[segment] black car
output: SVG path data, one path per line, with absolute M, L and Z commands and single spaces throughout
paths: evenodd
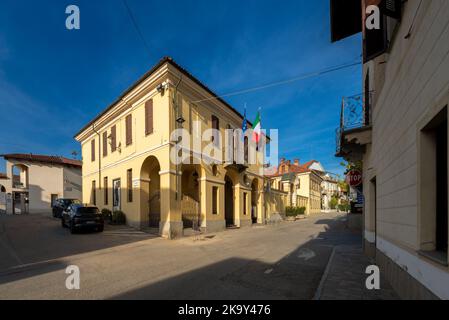
M 62 223 L 62 227 L 68 227 L 72 233 L 82 229 L 87 229 L 96 230 L 100 232 L 104 231 L 104 221 L 102 216 L 96 206 L 92 206 L 79 204 L 73 204 L 69 206 L 68 210 L 63 213 L 61 221 Z
M 65 198 L 62 198 L 58 199 L 53 203 L 52 210 L 53 217 L 58 218 L 62 218 L 63 212 L 66 211 L 71 204 L 81 204 L 80 200 L 74 199 Z

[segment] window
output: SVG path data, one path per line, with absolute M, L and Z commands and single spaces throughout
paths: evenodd
M 133 200 L 133 195 L 132 178 L 132 169 L 128 169 L 130 170 L 127 170 L 127 197 L 128 202 L 132 202 Z
M 145 134 L 148 135 L 152 134 L 154 130 L 153 125 L 153 100 L 151 99 L 147 101 L 145 105 Z
M 212 138 L 212 143 L 213 141 L 215 145 L 218 145 L 219 141 L 219 120 L 216 116 L 212 115 L 211 118 L 212 125 L 212 129 L 214 129 L 213 135 Z
M 95 139 L 91 141 L 91 161 L 94 162 L 95 160 Z
M 117 150 L 116 135 L 116 125 L 114 125 L 111 129 L 111 136 L 110 134 L 111 140 L 111 152 L 115 152 Z
M 106 157 L 108 153 L 108 147 L 107 149 L 108 144 L 107 135 L 107 131 L 106 131 L 104 132 L 103 133 L 103 142 L 102 140 L 103 146 L 102 145 L 103 149 L 103 157 Z
M 91 199 L 92 204 L 96 205 L 96 182 L 94 179 L 92 182 Z
M 420 203 L 419 214 L 420 236 L 420 243 L 421 253 L 433 260 L 447 265 L 448 261 L 447 257 L 448 245 L 448 205 L 447 201 L 448 189 L 448 141 L 447 137 L 448 133 L 447 122 L 447 106 L 442 111 L 437 114 L 421 131 L 419 143 L 419 151 L 420 159 L 419 163 L 420 181 L 419 185 Z
M 218 187 L 213 187 L 212 190 L 212 214 L 217 215 L 218 213 Z
M 108 177 L 104 177 L 104 205 L 108 205 Z
M 225 135 L 226 143 L 225 158 L 227 163 L 232 163 L 236 162 L 234 160 L 234 132 L 230 124 L 229 123 L 226 127 L 226 137 Z
M 435 128 L 436 156 L 436 195 L 437 199 L 436 214 L 436 251 L 447 253 L 448 247 L 448 169 L 448 159 L 447 120 Z
M 243 214 L 246 215 L 247 215 L 247 206 L 248 200 L 247 202 L 248 195 L 245 191 L 243 194 Z
M 126 144 L 127 146 L 132 144 L 132 116 L 131 114 L 127 116 L 125 121 L 126 131 Z

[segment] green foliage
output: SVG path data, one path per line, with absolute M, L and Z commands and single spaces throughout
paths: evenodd
M 126 215 L 121 211 L 119 210 L 112 213 L 112 223 L 118 225 L 122 225 L 126 224 Z
M 330 209 L 334 210 L 335 209 L 336 209 L 338 204 L 338 200 L 334 195 L 329 202 L 329 205 Z
M 338 210 L 341 212 L 348 212 L 350 209 L 350 205 L 346 203 L 347 204 L 342 204 L 338 205 Z
M 350 171 L 355 169 L 361 171 L 363 170 L 363 162 L 361 161 L 357 161 L 352 163 L 348 162 L 341 162 L 340 165 L 344 167 L 346 170 L 345 175 L 350 172 Z
M 101 214 L 103 218 L 103 219 L 107 220 L 111 220 L 112 218 L 112 214 L 111 210 L 105 208 L 101 210 Z
M 298 207 L 288 206 L 290 207 L 286 207 L 286 216 L 289 217 L 295 217 L 299 215 L 304 215 L 306 210 L 306 208 L 304 207 Z

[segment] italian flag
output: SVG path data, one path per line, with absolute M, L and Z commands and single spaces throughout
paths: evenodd
M 256 119 L 253 124 L 253 141 L 257 143 L 258 144 L 260 140 L 261 136 L 261 127 L 260 116 L 260 112 L 258 111 Z

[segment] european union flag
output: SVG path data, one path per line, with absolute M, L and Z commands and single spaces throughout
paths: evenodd
M 246 109 L 245 107 L 244 116 L 243 122 L 242 124 L 242 128 L 243 134 L 245 134 L 247 130 L 248 126 L 246 115 Z

